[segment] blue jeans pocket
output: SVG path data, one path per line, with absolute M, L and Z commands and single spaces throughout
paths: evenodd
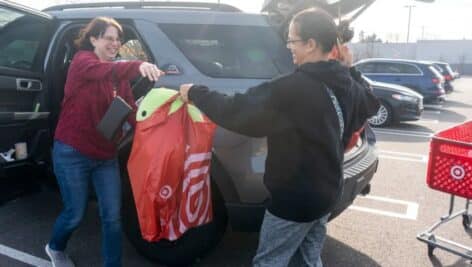
M 60 141 L 56 140 L 54 141 L 53 150 L 53 154 L 63 154 L 78 153 L 76 149 L 73 147 Z

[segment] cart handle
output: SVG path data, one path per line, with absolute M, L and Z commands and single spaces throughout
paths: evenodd
M 461 145 L 472 148 L 472 143 L 460 141 L 453 140 L 441 137 L 435 136 L 434 136 L 431 138 L 452 144 Z

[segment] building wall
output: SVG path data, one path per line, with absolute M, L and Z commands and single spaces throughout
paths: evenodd
M 472 40 L 440 40 L 436 41 L 430 40 L 427 40 L 414 43 L 354 43 L 350 45 L 354 53 L 355 59 L 356 61 L 362 59 L 375 57 L 394 58 L 398 58 L 418 60 L 423 60 L 444 61 L 449 63 L 453 69 L 457 69 L 461 74 L 472 75 Z

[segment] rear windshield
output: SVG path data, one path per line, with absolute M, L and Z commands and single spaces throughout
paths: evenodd
M 446 66 L 447 67 L 445 67 L 449 75 L 452 75 L 454 73 L 452 69 L 448 63 Z
M 293 70 L 293 66 L 290 54 L 281 37 L 271 27 L 257 26 L 217 25 L 159 24 L 159 26 L 170 39 L 183 53 L 195 67 L 207 76 L 219 78 L 246 78 L 269 79 L 281 74 L 289 72 Z
M 435 76 L 437 78 L 441 79 L 443 77 L 441 73 L 432 65 L 431 64 L 428 68 L 433 72 L 433 76 Z

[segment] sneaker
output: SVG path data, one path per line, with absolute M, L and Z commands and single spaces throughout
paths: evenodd
M 45 248 L 46 253 L 49 257 L 52 263 L 52 267 L 75 267 L 74 263 L 72 261 L 66 253 L 62 251 L 58 251 L 54 250 L 49 247 L 48 243 Z

